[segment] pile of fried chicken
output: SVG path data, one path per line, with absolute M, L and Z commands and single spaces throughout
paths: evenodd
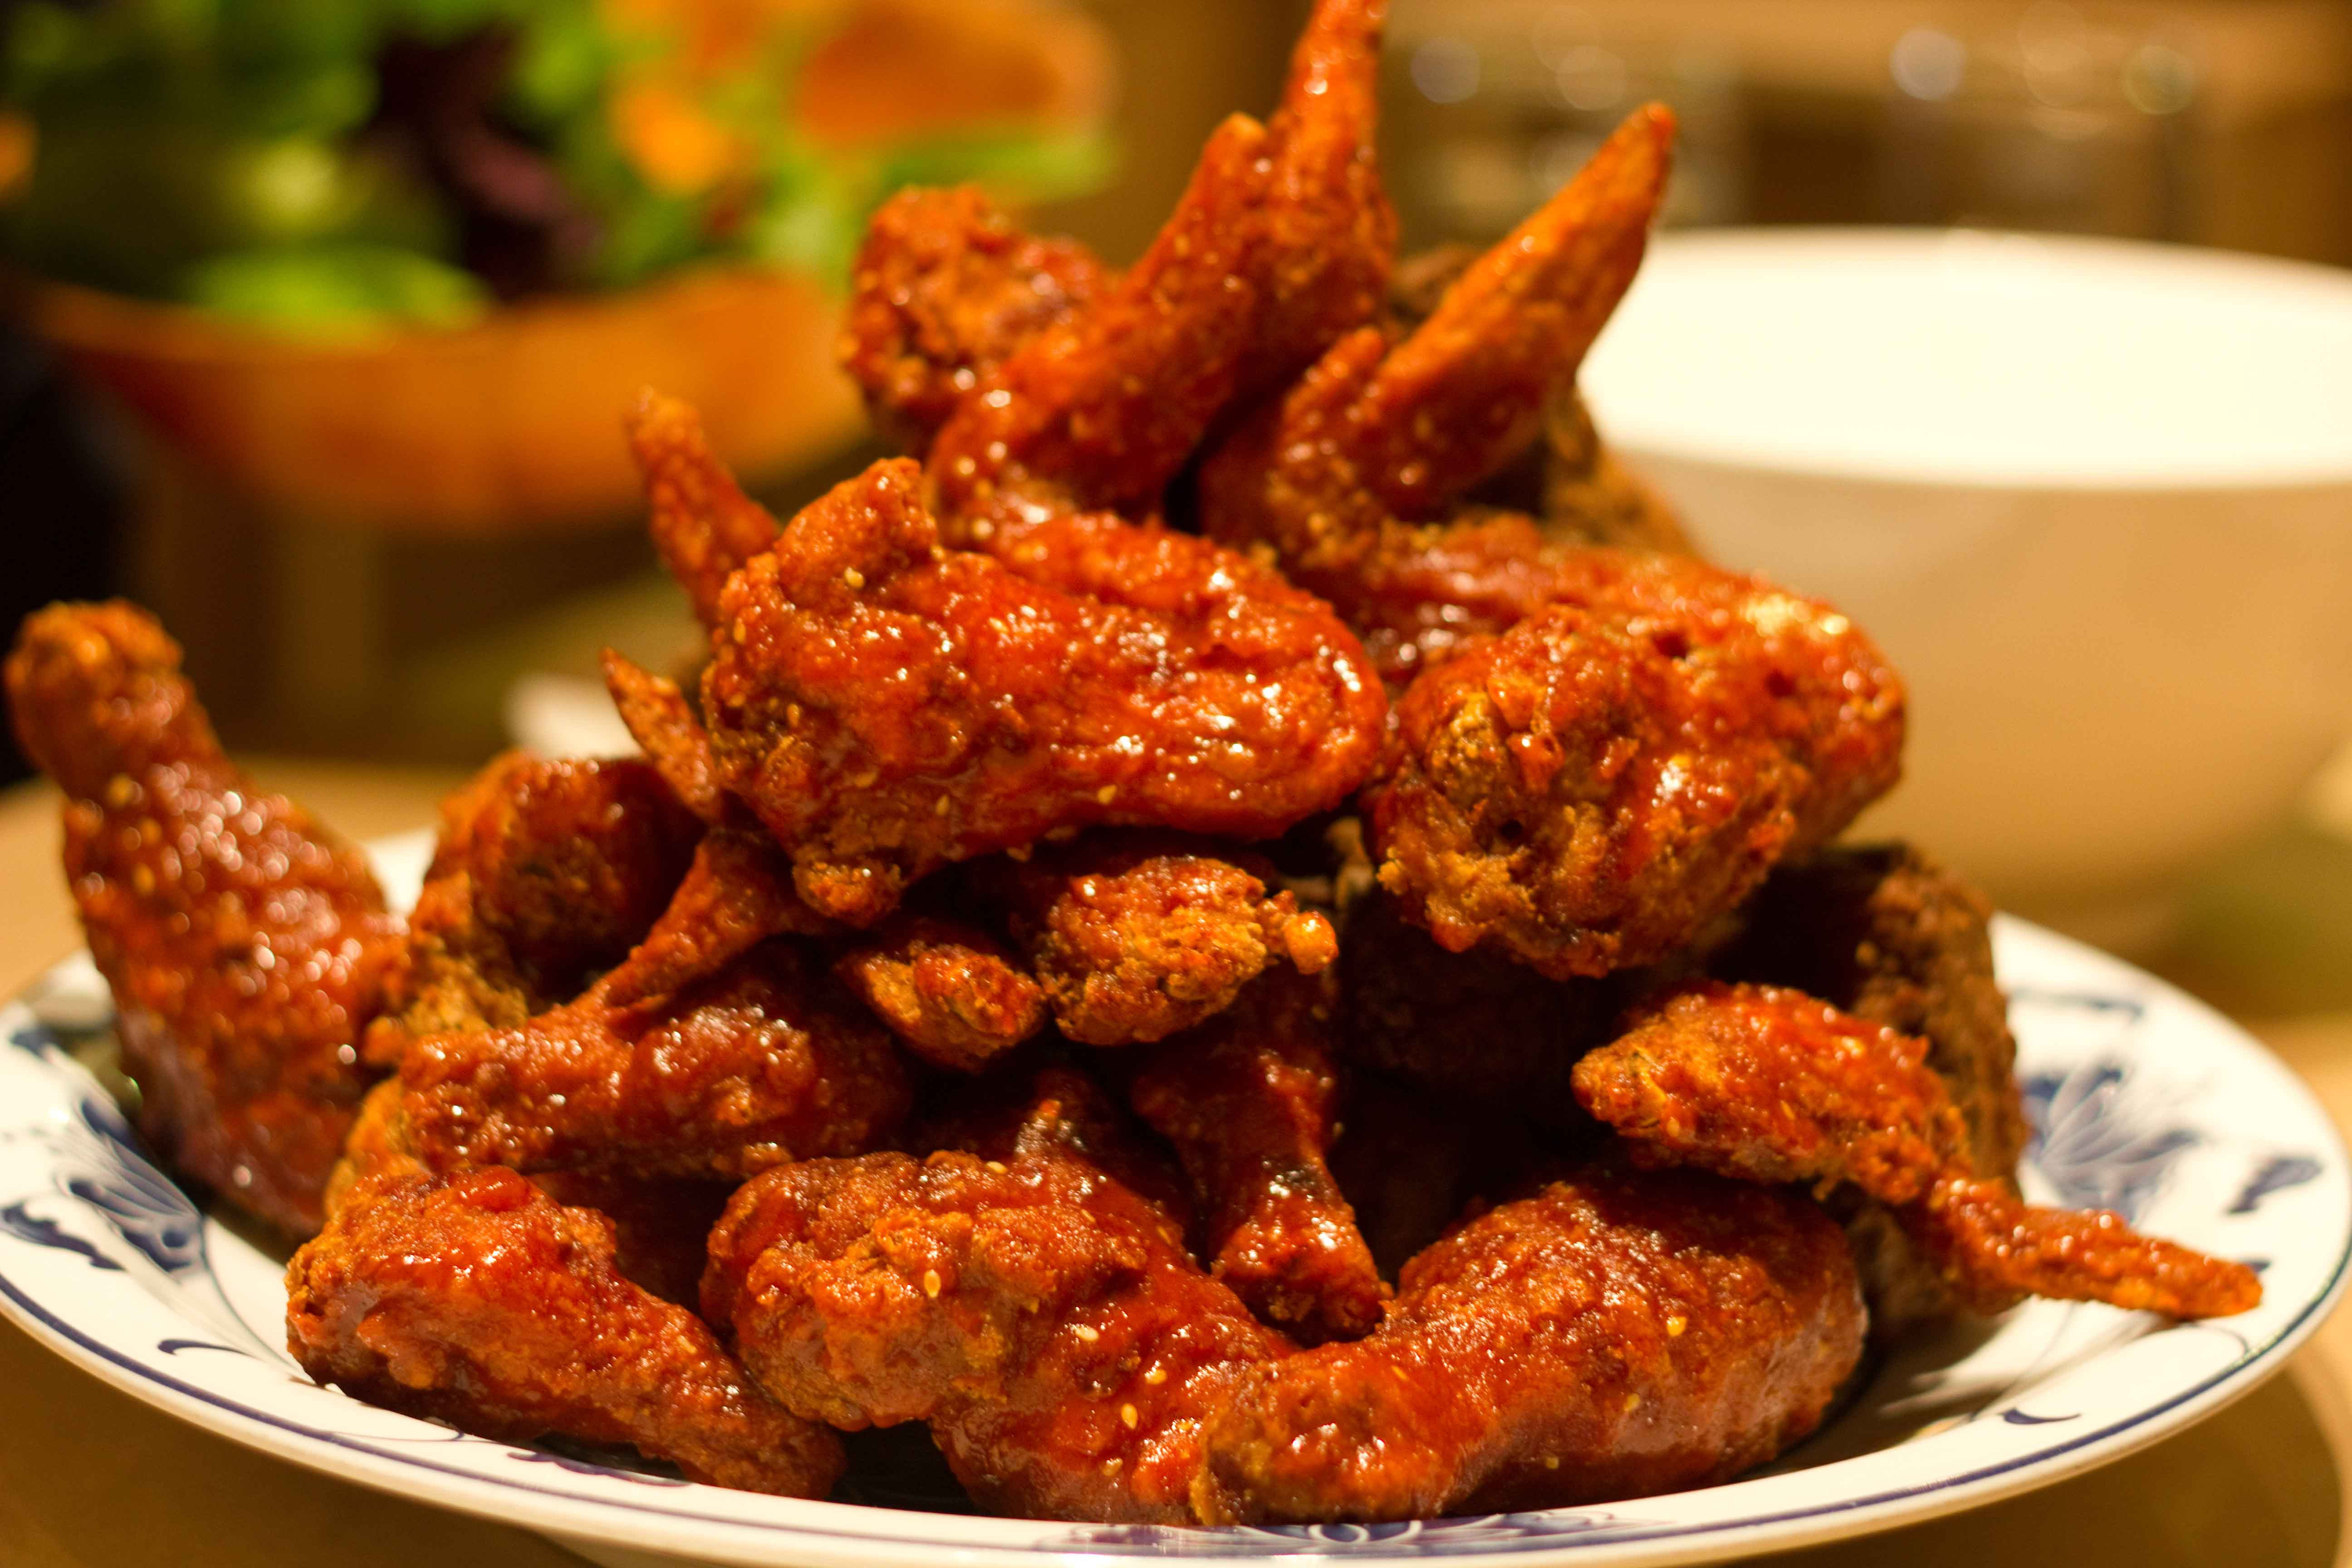
M 1574 395 L 1577 363 L 1633 276 L 1665 175 L 1671 117 L 1637 112 L 1551 203 L 1491 251 L 1397 262 L 1371 143 L 1381 0 L 1322 0 L 1273 118 L 1220 126 L 1165 230 L 1129 270 L 1021 231 L 972 190 L 910 191 L 877 213 L 860 260 L 843 359 L 904 458 L 880 462 L 781 525 L 734 484 L 685 406 L 650 394 L 631 419 L 658 547 L 710 632 L 698 694 L 608 655 L 612 694 L 645 755 L 610 762 L 503 757 L 447 802 L 422 898 L 396 917 L 357 853 L 226 759 L 161 628 L 127 605 L 56 605 L 26 622 L 5 674 L 21 738 L 66 794 L 67 868 L 154 1143 L 187 1175 L 303 1242 L 288 1269 L 289 1345 L 320 1382 L 479 1434 L 629 1446 L 698 1481 L 814 1499 L 843 1478 L 845 1433 L 919 1421 L 976 1502 L 1004 1513 L 1096 1521 L 1340 1521 L 1559 1505 L 1710 1484 L 1773 1457 L 1816 1427 L 1874 1336 L 2043 1294 L 2189 1318 L 2241 1312 L 2260 1298 L 2249 1269 L 2133 1233 L 2117 1216 L 2028 1207 L 2012 1181 L 2025 1133 L 1981 899 L 1915 849 L 1830 842 L 1898 776 L 1903 687 L 1868 637 L 1831 607 L 1696 558 L 1661 506 L 1607 458 Z

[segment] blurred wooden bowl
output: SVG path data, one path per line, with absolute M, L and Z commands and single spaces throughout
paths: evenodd
M 822 457 L 856 437 L 864 420 L 856 393 L 833 360 L 843 300 L 812 276 L 745 268 L 710 268 L 618 295 L 523 303 L 459 331 L 404 331 L 347 342 L 291 340 L 205 312 L 58 284 L 36 284 L 30 301 L 33 327 L 89 380 L 119 397 L 174 454 L 229 490 L 282 515 L 425 531 L 555 531 L 599 524 L 638 503 L 639 487 L 618 423 L 642 386 L 656 385 L 696 405 L 719 453 L 752 480 Z

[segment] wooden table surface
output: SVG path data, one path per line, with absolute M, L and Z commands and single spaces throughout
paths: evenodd
M 11 1568 L 414 1568 L 495 1563 L 503 1568 L 579 1568 L 580 1560 L 538 1537 L 318 1476 L 194 1429 L 95 1381 L 0 1322 L 0 1563 Z M 2223 1563 L 2307 1567 L 2351 1561 L 2352 1314 L 2338 1314 L 2281 1377 L 2215 1417 L 2120 1462 L 2024 1496 L 1926 1524 L 1782 1557 L 1789 1568 L 1852 1568 L 1891 1563 L 1926 1568 L 2017 1562 L 2144 1568 Z M 32 785 L 0 795 L 0 995 L 9 994 L 79 944 L 57 868 L 55 796 Z M 453 778 L 439 774 L 262 760 L 253 771 L 357 837 L 420 826 Z M 2248 1023 L 2312 1082 L 2340 1127 L 2352 1128 L 2352 1012 Z

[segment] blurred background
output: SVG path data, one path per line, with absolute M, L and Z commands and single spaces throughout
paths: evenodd
M 1271 102 L 1303 0 L 0 0 L 0 595 L 7 622 L 50 597 L 125 592 L 163 613 L 235 747 L 404 763 L 470 763 L 502 743 L 595 721 L 594 655 L 606 643 L 660 666 L 691 654 L 692 627 L 647 549 L 614 416 L 635 386 L 655 381 L 700 405 L 720 446 L 780 511 L 868 458 L 857 408 L 829 361 L 849 252 L 870 206 L 899 183 L 982 179 L 1027 219 L 1129 258 L 1166 214 L 1204 133 L 1226 111 Z M 1941 225 L 2121 237 L 2352 265 L 2352 0 L 2194 0 L 2110 5 L 1937 0 L 1393 0 L 1382 151 L 1408 245 L 1497 237 L 1554 190 L 1630 107 L 1663 97 L 1684 125 L 1667 225 Z M 2201 875 L 2185 919 L 2238 951 L 2214 985 L 2352 986 L 2352 837 L 2351 766 L 2340 766 L 2267 836 Z

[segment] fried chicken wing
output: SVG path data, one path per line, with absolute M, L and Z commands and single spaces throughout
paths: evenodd
M 1070 1039 L 1100 1047 L 1160 1040 L 1219 1013 L 1260 973 L 1285 961 L 1306 974 L 1321 971 L 1339 953 L 1336 933 L 1320 911 L 1300 909 L 1289 891 L 1269 891 L 1276 873 L 1262 858 L 1169 834 L 1101 830 L 1064 846 L 1043 846 L 1024 860 L 999 859 L 975 866 L 974 880 L 986 900 L 1002 911 L 1051 1004 L 1060 1031 Z
M 1047 1005 L 1045 991 L 996 939 L 961 921 L 900 911 L 836 961 L 835 972 L 912 1052 L 936 1067 L 972 1073 L 1036 1033 L 1045 1023 Z
M 436 1170 L 496 1163 L 520 1170 L 582 1169 L 694 1177 L 740 1177 L 789 1159 L 860 1152 L 886 1139 L 904 1118 L 910 1098 L 905 1069 L 887 1035 L 856 999 L 825 973 L 820 956 L 789 941 L 769 943 L 661 1006 L 634 1011 L 612 1007 L 598 989 L 520 1026 L 425 1037 L 413 1045 L 401 1065 L 410 1131 L 419 1153 Z
M 1034 334 L 989 374 L 940 426 L 929 455 L 927 472 L 951 543 L 986 541 L 997 520 L 1100 508 L 1151 512 L 1160 492 L 1234 394 L 1260 319 L 1258 272 L 1267 141 L 1264 126 L 1235 114 L 1212 136 L 1173 216 L 1136 266 L 1087 305 Z
M 443 1183 L 410 1174 L 375 1175 L 360 1184 L 328 1228 L 297 1252 L 288 1270 L 288 1346 L 311 1377 L 378 1405 L 504 1440 L 524 1443 L 551 1433 L 634 1447 L 709 1483 L 797 1497 L 824 1497 L 844 1468 L 837 1437 L 787 1413 L 753 1385 L 697 1317 L 630 1284 L 615 1268 L 613 1226 L 592 1210 L 565 1207 L 510 1170 L 463 1172 Z
M 1337 1131 L 1336 1109 L 1339 1089 L 1332 1001 L 1326 985 L 1295 973 L 1276 971 L 1252 984 L 1235 1005 L 1202 1027 L 1162 1042 L 1139 1064 L 1130 1085 L 1130 1100 L 1139 1116 L 1172 1144 L 1193 1186 L 1210 1269 L 1262 1318 L 1305 1344 L 1360 1337 L 1379 1321 L 1388 1293 L 1327 1158 Z
M 1427 317 L 1393 347 L 1382 329 L 1368 326 L 1339 339 L 1289 391 L 1245 421 L 1203 460 L 1200 510 L 1208 532 L 1231 545 L 1268 545 L 1292 580 L 1327 597 L 1367 639 L 1382 671 L 1401 681 L 1468 634 L 1504 629 L 1552 597 L 1550 548 L 1532 519 L 1517 513 L 1448 517 L 1471 490 L 1524 458 L 1542 430 L 1549 400 L 1570 388 L 1578 363 L 1634 274 L 1663 187 L 1673 117 L 1657 106 L 1633 115 L 1556 198 L 1451 283 Z
M 694 983 L 716 974 L 764 941 L 781 935 L 821 937 L 838 934 L 841 928 L 809 907 L 793 888 L 791 864 L 756 825 L 712 828 L 698 844 L 687 874 L 642 941 L 604 978 L 599 992 L 608 1007 L 638 1006 L 676 994 Z
M 1251 1367 L 1207 1426 L 1196 1510 L 1212 1523 L 1391 1520 L 1558 1506 L 1668 1491 L 1721 1481 L 1772 1457 L 1811 1430 L 1861 1352 L 1864 1315 L 1839 1229 L 1804 1198 L 1690 1173 L 1643 1173 L 1594 1166 L 1467 1222 L 1408 1264 L 1386 1321 L 1368 1337 Z
M 424 1034 L 514 1025 L 580 994 L 596 974 L 619 962 L 647 933 L 687 871 L 703 828 L 647 763 L 638 760 L 549 762 L 509 752 L 443 803 L 436 851 L 408 922 L 410 963 L 369 1037 L 370 1059 L 392 1066 L 409 1037 Z
M 356 1047 L 403 955 L 400 931 L 362 858 L 285 797 L 259 790 L 226 756 L 181 667 L 180 650 L 146 613 L 122 603 L 52 606 L 26 619 L 5 671 L 16 732 L 25 752 L 64 790 L 64 866 L 92 956 L 113 993 L 124 1065 L 141 1087 L 141 1131 L 175 1166 L 268 1223 L 299 1237 L 318 1228 L 322 1192 L 368 1080 Z
M 839 354 L 844 368 L 860 388 L 876 430 L 902 453 L 920 458 L 957 406 L 1024 342 L 1084 306 L 1116 282 L 1116 276 L 1078 242 L 1023 234 L 976 186 L 906 189 L 881 205 L 871 218 L 852 271 L 852 294 Z
M 1852 1017 L 1822 1002 L 1789 989 L 1706 983 L 1671 996 L 1618 1040 L 1586 1056 L 1574 1073 L 1579 1101 L 1631 1142 L 1638 1158 L 1696 1165 L 1756 1183 L 1849 1184 L 1888 1206 L 1958 1299 L 1980 1312 L 2004 1310 L 2025 1293 L 2099 1301 L 2183 1318 L 2233 1315 L 2259 1302 L 2262 1288 L 2250 1268 L 2132 1232 L 2119 1215 L 2029 1208 L 2005 1182 L 1971 1173 L 1966 1122 L 1927 1062 L 1927 1043 Z
M 1382 885 L 1449 950 L 1486 941 L 1549 975 L 1596 974 L 1666 957 L 1731 911 L 1782 856 L 1801 855 L 1832 836 L 1897 778 L 1905 718 L 1902 684 L 1873 643 L 1843 616 L 1822 605 L 1688 559 L 1594 552 L 1580 558 L 1591 586 L 1423 675 L 1397 708 L 1391 749 L 1364 796 Z
M 725 782 L 793 855 L 797 889 L 821 913 L 864 927 L 888 912 L 908 883 L 948 861 L 1027 844 L 1048 832 L 1103 822 L 1158 826 L 1247 837 L 1269 836 L 1344 797 L 1367 773 L 1378 747 L 1385 702 L 1352 637 L 1312 598 L 1199 541 L 1142 529 L 1152 563 L 1190 556 L 1202 567 L 1177 611 L 1079 596 L 1027 582 L 985 555 L 941 551 L 909 463 L 895 460 L 840 487 L 797 517 L 775 547 L 730 579 L 704 690 L 706 718 Z M 1137 596 L 1174 596 L 1173 574 L 1154 563 Z
M 1242 1371 L 1288 1348 L 1192 1259 L 1169 1215 L 1081 1160 L 1054 1154 L 997 1161 L 946 1151 L 921 1162 L 899 1153 L 787 1164 L 745 1184 L 713 1235 L 704 1301 L 711 1321 L 730 1323 L 745 1365 L 787 1409 L 846 1428 L 926 1420 L 952 1470 L 977 1501 L 994 1511 L 1041 1518 L 1187 1523 L 1202 1426 L 1223 1405 Z
M 709 740 L 677 682 L 643 669 L 609 647 L 601 655 L 602 672 L 620 719 L 679 801 L 709 826 L 724 826 L 729 809 Z

